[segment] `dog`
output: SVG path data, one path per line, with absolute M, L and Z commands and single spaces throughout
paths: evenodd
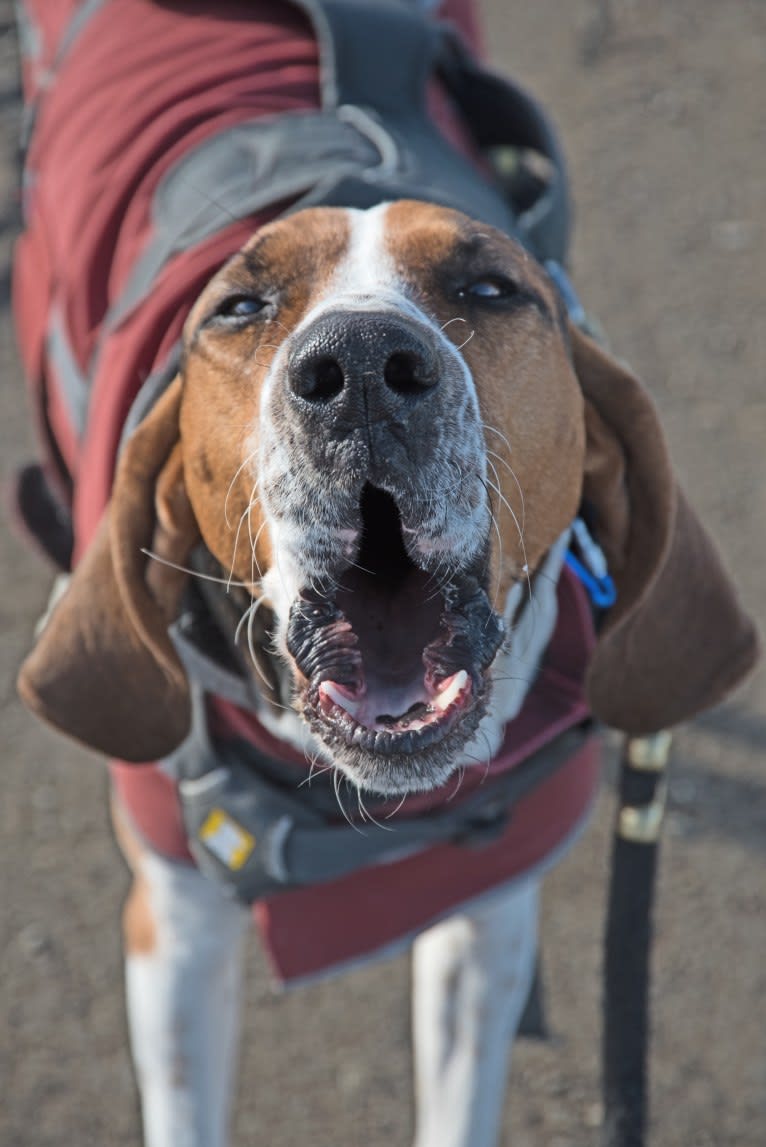
M 542 673 L 560 622 L 584 601 L 563 560 L 574 519 L 587 517 L 616 586 L 616 601 L 576 646 L 587 653 L 586 707 L 577 696 L 566 712 L 571 725 L 586 713 L 630 734 L 651 734 L 719 700 L 748 671 L 757 653 L 756 638 L 710 542 L 677 485 L 655 409 L 641 383 L 570 320 L 556 282 L 517 240 L 485 221 L 442 204 L 401 198 L 367 207 L 316 206 L 265 224 L 211 277 L 185 319 L 178 373 L 124 441 L 106 515 L 95 530 L 94 488 L 76 490 L 81 539 L 74 574 L 22 671 L 19 688 L 28 706 L 58 727 L 121 761 L 172 760 L 200 715 L 187 651 L 168 632 L 181 617 L 195 572 L 231 590 L 238 619 L 232 635 L 250 632 L 247 684 L 256 710 L 259 739 L 296 786 L 305 756 L 347 783 L 376 817 L 406 833 L 407 811 L 440 810 L 455 792 L 470 796 L 492 778 Z M 532 852 L 510 864 L 512 827 L 477 852 L 476 877 L 459 883 L 473 863 L 459 845 L 438 854 L 442 888 L 399 934 L 420 933 L 414 944 L 417 1147 L 491 1147 L 497 1140 L 508 1054 L 533 979 L 539 877 L 579 827 L 595 789 L 596 763 L 585 751 L 520 807 L 516 820 L 535 828 Z M 148 820 L 183 787 L 171 770 L 115 766 L 114 826 L 136 878 L 125 911 L 128 1012 L 148 1145 L 226 1143 L 246 911 L 182 855 L 188 829 L 169 816 L 176 839 L 163 849 Z M 352 879 L 380 891 L 391 872 L 421 872 L 419 853 L 361 869 Z M 253 722 L 233 713 L 230 700 L 209 718 L 254 738 Z M 272 910 L 303 913 L 307 901 L 291 890 Z M 566 782 L 566 812 L 552 830 L 555 786 Z M 44 152 L 49 109 L 39 109 L 37 152 Z M 113 433 L 91 449 L 114 457 Z M 106 337 L 99 349 L 102 363 L 117 358 Z M 490 879 L 483 869 L 497 855 L 506 858 Z M 140 806 L 134 791 L 148 782 L 152 796 Z

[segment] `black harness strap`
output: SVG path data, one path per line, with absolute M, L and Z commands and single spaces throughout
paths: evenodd
M 671 743 L 670 733 L 662 732 L 647 738 L 625 738 L 621 767 L 618 808 L 613 847 L 605 942 L 605 985 L 602 1054 L 602 1082 L 605 1113 L 600 1147 L 644 1147 L 647 1121 L 647 1052 L 649 1032 L 649 992 L 653 897 L 666 790 L 665 771 Z
M 355 0 L 292 0 L 308 14 L 319 37 L 323 108 L 341 114 L 349 108 L 370 112 L 390 135 L 396 151 L 391 169 L 347 178 L 322 193 L 323 204 L 366 207 L 387 199 L 416 198 L 451 206 L 506 231 L 527 247 L 538 260 L 566 261 L 570 231 L 570 212 L 564 156 L 553 125 L 540 105 L 518 85 L 483 68 L 472 57 L 454 28 L 429 18 L 404 0 L 377 0 L 373 5 Z M 441 79 L 471 136 L 493 168 L 495 149 L 511 150 L 520 158 L 525 151 L 534 152 L 547 167 L 545 179 L 537 184 L 529 202 L 522 202 L 514 193 L 513 184 L 496 171 L 497 179 L 487 178 L 445 141 L 428 116 L 427 86 L 432 77 Z
M 453 36 L 439 62 L 439 73 L 465 118 L 476 141 L 489 157 L 499 181 L 506 183 L 508 196 L 514 208 L 516 234 L 539 261 L 566 265 L 571 236 L 572 211 L 568 188 L 567 166 L 558 135 L 543 108 L 530 94 L 516 84 L 479 66 L 467 50 L 458 36 Z M 544 180 L 532 180 L 532 191 L 522 197 L 519 187 L 508 181 L 503 168 L 510 149 L 514 153 L 516 169 L 525 151 L 545 160 L 547 168 Z

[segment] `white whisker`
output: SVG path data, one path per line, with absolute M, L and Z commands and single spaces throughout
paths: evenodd
M 336 767 L 332 764 L 330 764 L 319 767 L 320 757 L 318 753 L 313 754 L 309 757 L 308 753 L 304 754 L 309 762 L 310 767 L 308 776 L 301 781 L 297 787 L 310 786 L 312 780 L 315 776 L 318 777 L 332 771 Z
M 254 600 L 243 613 L 236 627 L 234 637 L 234 643 L 237 645 L 243 625 L 247 625 L 251 624 L 250 619 L 250 615 L 256 612 L 265 599 L 265 595 Z
M 499 430 L 493 426 L 485 422 L 482 422 L 483 428 L 497 435 L 504 443 L 507 446 L 509 453 L 513 453 L 511 446 L 506 436 Z
M 361 835 L 366 835 L 363 831 L 350 817 L 344 806 L 340 793 L 340 785 L 341 775 L 339 771 L 335 768 L 333 783 L 337 803 L 340 811 L 349 826 Z
M 439 329 L 442 333 L 446 328 L 446 327 L 455 322 L 467 323 L 467 321 L 464 317 L 456 316 L 444 322 L 444 324 L 440 325 Z
M 231 530 L 232 526 L 229 520 L 227 508 L 232 489 L 237 478 L 242 471 L 253 458 L 256 453 L 258 448 L 256 447 L 243 461 L 236 471 L 229 485 L 224 502 L 224 517 L 227 528 Z
M 456 785 L 453 791 L 447 799 L 446 803 L 451 802 L 457 795 L 464 779 L 466 772 L 465 766 L 461 763 L 458 769 L 458 776 Z
M 501 502 L 507 509 L 511 516 L 517 529 L 519 536 L 519 540 L 523 561 L 522 571 L 525 575 L 528 587 L 529 598 L 532 599 L 531 580 L 523 531 L 516 514 L 508 501 L 504 496 L 498 485 L 496 485 L 488 477 L 487 482 L 491 489 L 495 491 Z M 497 473 L 495 470 L 495 475 L 497 478 Z
M 396 816 L 403 806 L 407 798 L 407 794 L 405 793 L 396 807 L 388 813 L 386 815 L 386 820 Z
M 357 799 L 360 815 L 363 819 L 368 821 L 383 831 L 393 832 L 395 830 L 389 826 L 381 824 L 370 812 L 364 803 L 361 789 L 357 788 Z
M 248 513 L 247 517 L 248 523 L 248 531 L 251 548 L 251 577 L 255 566 L 258 571 L 259 579 L 263 580 L 263 574 L 258 561 L 256 551 L 259 538 L 266 524 L 266 518 L 262 521 L 253 538 L 250 512 L 255 502 L 251 501 L 248 507 Z
M 493 602 L 493 610 L 497 610 L 500 587 L 503 565 L 503 541 L 497 518 L 494 512 L 490 491 L 491 482 L 477 474 L 477 476 L 485 491 L 491 522 L 497 536 L 499 549 L 497 574 Z M 485 627 L 490 622 L 488 617 Z M 493 485 L 491 489 L 496 489 Z
M 247 506 L 241 515 L 238 523 L 233 545 L 232 556 L 230 563 L 230 567 L 232 571 L 236 563 L 236 557 L 242 525 L 246 517 L 249 517 L 250 510 L 258 483 L 257 478 L 251 490 Z
M 521 504 L 521 524 L 523 533 L 525 525 L 525 500 L 523 491 L 521 485 L 515 472 L 508 462 L 495 452 L 487 449 L 488 461 L 490 456 L 496 459 L 504 465 L 509 472 L 519 492 Z M 498 475 L 498 484 L 500 484 L 499 479 Z
M 145 547 L 141 547 L 140 552 L 155 561 L 196 578 L 224 585 L 228 588 L 232 586 L 247 589 L 251 591 L 255 588 L 253 583 L 233 581 L 229 578 L 224 578 L 206 574 L 183 565 L 176 563 L 157 554 Z
M 486 742 L 487 746 L 487 754 L 484 773 L 482 780 L 482 785 L 486 780 L 491 766 L 492 754 L 492 746 L 488 736 L 485 731 L 480 729 L 480 731 Z
M 254 599 L 242 615 L 235 630 L 234 643 L 238 644 L 243 625 L 246 626 L 247 645 L 251 660 L 254 668 L 266 687 L 273 692 L 275 687 L 266 677 L 257 660 L 253 637 L 253 625 L 255 617 L 261 605 L 266 599 L 265 595 L 261 595 L 258 599 Z M 286 706 L 280 706 L 286 710 Z

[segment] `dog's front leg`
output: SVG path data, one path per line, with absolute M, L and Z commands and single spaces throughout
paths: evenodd
M 224 897 L 220 889 L 194 869 L 144 851 L 134 868 L 135 881 L 125 909 L 126 991 L 131 1044 L 141 1098 L 146 1147 L 226 1147 L 232 1086 L 235 1074 L 243 945 L 249 917 L 247 911 Z
M 495 1147 L 499 1133 L 510 1048 L 528 996 L 535 966 L 539 880 L 530 879 L 505 894 L 495 895 L 482 904 L 434 926 L 416 940 L 413 956 L 413 1015 L 417 1127 L 414 1147 Z

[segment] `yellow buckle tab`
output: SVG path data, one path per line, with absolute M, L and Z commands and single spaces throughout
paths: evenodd
M 211 852 L 232 871 L 237 871 L 243 866 L 253 851 L 256 843 L 255 837 L 240 825 L 222 809 L 214 808 L 209 814 L 199 831 L 199 837 Z

